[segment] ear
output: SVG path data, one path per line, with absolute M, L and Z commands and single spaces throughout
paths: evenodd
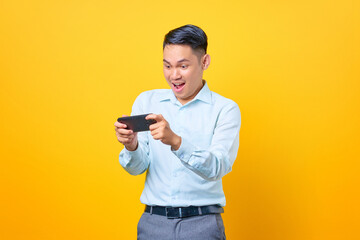
M 202 65 L 202 69 L 205 70 L 209 67 L 210 63 L 210 61 L 211 59 L 209 54 L 205 54 L 202 58 L 201 65 Z

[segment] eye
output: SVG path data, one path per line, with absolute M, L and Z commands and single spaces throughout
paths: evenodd
M 167 69 L 170 69 L 170 66 L 169 65 L 165 65 L 163 66 Z
M 181 65 L 182 70 L 183 69 L 185 69 L 189 66 L 185 65 Z

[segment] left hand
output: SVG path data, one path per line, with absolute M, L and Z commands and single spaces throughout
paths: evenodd
M 178 150 L 181 144 L 181 137 L 175 134 L 171 129 L 169 124 L 161 114 L 158 115 L 154 114 L 149 114 L 146 118 L 147 120 L 151 119 L 155 119 L 156 123 L 150 125 L 149 128 L 151 132 L 151 134 L 155 140 L 159 140 L 163 143 L 169 145 L 170 145 L 173 150 Z

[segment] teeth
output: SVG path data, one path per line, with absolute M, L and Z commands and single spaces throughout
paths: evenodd
M 178 86 L 182 84 L 183 83 L 176 83 L 173 85 Z

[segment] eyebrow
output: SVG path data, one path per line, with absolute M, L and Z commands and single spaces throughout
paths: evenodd
M 177 62 L 179 63 L 184 62 L 188 61 L 187 62 L 191 61 L 187 59 L 182 59 Z M 168 60 L 163 59 L 163 62 L 165 62 L 169 64 L 171 63 L 167 61 Z

